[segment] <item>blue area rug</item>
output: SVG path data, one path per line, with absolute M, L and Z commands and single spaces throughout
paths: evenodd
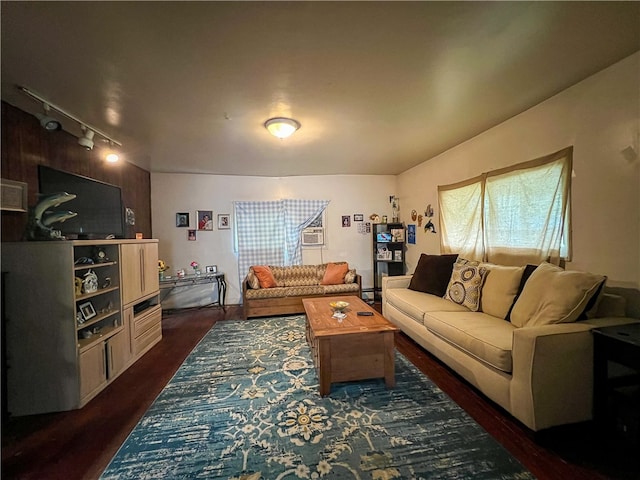
M 266 480 L 285 479 L 533 479 L 532 475 L 437 387 L 400 354 L 396 353 L 396 388 L 386 389 L 383 379 L 333 384 L 330 396 L 319 397 L 317 377 L 305 338 L 304 315 L 243 321 L 218 322 L 188 357 L 122 446 L 101 477 L 105 479 L 181 478 Z

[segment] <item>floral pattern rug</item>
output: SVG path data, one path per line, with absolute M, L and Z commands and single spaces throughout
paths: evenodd
M 330 395 L 319 397 L 317 377 L 306 341 L 304 315 L 273 318 L 218 322 L 189 356 L 137 425 L 102 475 L 102 479 L 149 479 L 162 478 L 270 480 L 287 479 L 533 479 L 532 475 L 425 376 L 400 354 L 396 353 L 396 388 L 386 389 L 383 379 L 333 384 Z

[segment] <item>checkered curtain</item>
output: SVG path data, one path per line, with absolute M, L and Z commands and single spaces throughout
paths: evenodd
M 240 286 L 251 265 L 296 265 L 301 263 L 301 243 L 300 236 L 302 229 L 306 226 L 322 212 L 329 202 L 317 200 L 280 200 L 276 201 L 244 201 L 234 202 L 235 222 L 237 236 L 238 256 L 238 271 Z
M 300 265 L 302 260 L 301 251 L 301 234 L 303 229 L 322 213 L 327 206 L 329 202 L 324 200 L 284 200 L 285 225 L 286 229 L 285 236 L 286 241 L 285 254 L 285 265 Z

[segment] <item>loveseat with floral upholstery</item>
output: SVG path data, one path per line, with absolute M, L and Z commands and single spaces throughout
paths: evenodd
M 335 262 L 317 265 L 275 266 L 252 266 L 242 283 L 244 318 L 277 315 L 304 313 L 302 298 L 350 294 L 362 297 L 361 276 L 345 262 Z

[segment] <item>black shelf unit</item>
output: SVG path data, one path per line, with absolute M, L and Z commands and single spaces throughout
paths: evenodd
M 382 278 L 385 276 L 396 276 L 405 274 L 405 253 L 406 231 L 405 227 L 403 223 L 379 223 L 373 225 L 372 233 L 373 251 L 372 250 L 373 264 L 374 300 L 381 300 L 382 284 Z

